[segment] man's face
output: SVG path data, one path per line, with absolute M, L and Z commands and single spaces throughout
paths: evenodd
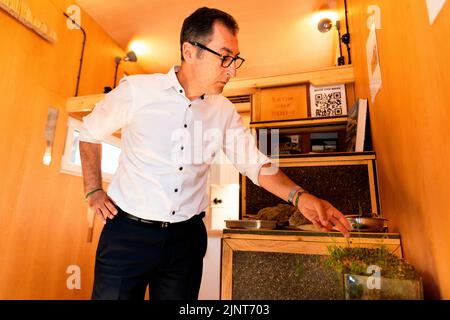
M 205 94 L 218 94 L 222 93 L 225 86 L 230 79 L 236 75 L 235 61 L 228 68 L 222 67 L 222 59 L 218 56 L 203 49 L 200 58 L 196 59 L 195 64 L 196 82 Z M 213 31 L 212 40 L 208 43 L 201 43 L 204 45 L 220 54 L 225 55 L 237 56 L 239 54 L 238 41 L 236 36 L 234 36 L 230 30 L 220 23 L 215 23 L 213 26 Z

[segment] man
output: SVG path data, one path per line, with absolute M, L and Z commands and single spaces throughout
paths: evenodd
M 350 225 L 343 215 L 330 204 L 307 193 L 271 164 L 270 160 L 257 150 L 254 139 L 245 127 L 230 101 L 221 95 L 224 87 L 244 61 L 239 55 L 237 35 L 238 25 L 230 15 L 216 9 L 200 8 L 184 21 L 180 38 L 182 66 L 172 68 L 168 74 L 138 75 L 124 78 L 116 89 L 109 93 L 84 120 L 80 146 L 85 190 L 89 205 L 105 223 L 97 248 L 93 299 L 143 299 L 148 284 L 151 299 L 197 299 L 201 280 L 203 259 L 207 245 L 207 235 L 202 219 L 208 204 L 206 185 L 209 165 L 216 152 L 222 149 L 242 174 L 277 196 L 297 206 L 308 219 L 323 231 L 335 227 L 347 236 Z M 107 193 L 101 188 L 101 140 L 118 129 L 122 130 L 122 150 L 119 166 Z M 199 135 L 207 135 L 212 132 L 216 133 L 215 138 L 195 138 Z M 236 137 L 244 148 L 235 148 Z

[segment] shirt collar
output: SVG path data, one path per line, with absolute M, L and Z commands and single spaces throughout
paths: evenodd
M 174 65 L 169 71 L 166 75 L 164 83 L 164 89 L 168 89 L 173 88 L 178 92 L 184 94 L 185 92 L 184 88 L 181 85 L 176 75 L 180 68 L 180 66 L 176 65 Z M 200 99 L 202 100 L 206 99 L 206 94 L 203 94 Z
M 180 66 L 174 65 L 169 71 L 166 75 L 165 79 L 164 88 L 165 89 L 174 88 L 178 91 L 181 90 L 185 91 L 184 90 L 178 80 L 177 75 L 176 77 L 176 72 L 178 72 L 180 68 Z

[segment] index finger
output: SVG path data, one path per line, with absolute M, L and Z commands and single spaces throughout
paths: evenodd
M 335 218 L 337 218 L 340 223 L 348 230 L 352 230 L 352 226 L 351 224 L 345 216 L 340 211 L 335 208 L 334 207 L 334 212 L 333 214 Z
M 114 200 L 110 197 L 108 195 L 107 199 L 115 206 L 117 206 L 117 205 Z
M 323 204 L 320 200 L 316 202 L 314 202 L 314 206 L 316 210 L 318 213 L 320 222 L 323 227 L 327 227 L 326 228 L 331 226 L 329 220 L 329 216 L 328 216 Z
M 117 209 L 116 209 L 114 204 L 108 199 L 105 201 L 105 205 L 110 212 L 114 215 L 118 214 L 117 213 Z
M 334 229 L 336 229 L 342 233 L 346 238 L 350 237 L 350 235 L 349 231 L 337 218 L 333 217 L 332 216 L 331 220 L 334 225 Z

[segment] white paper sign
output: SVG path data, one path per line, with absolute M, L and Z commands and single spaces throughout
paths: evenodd
M 347 115 L 347 106 L 345 85 L 343 83 L 342 85 L 322 86 L 317 86 L 310 85 L 310 95 L 311 113 L 311 117 L 333 117 Z
M 428 11 L 430 23 L 432 25 L 441 11 L 446 2 L 446 0 L 426 0 Z
M 369 81 L 372 103 L 373 104 L 377 95 L 381 88 L 382 84 L 382 79 L 378 48 L 377 41 L 376 31 L 376 27 L 375 22 L 373 22 L 371 28 L 368 39 L 366 45 L 366 50 L 368 71 Z

